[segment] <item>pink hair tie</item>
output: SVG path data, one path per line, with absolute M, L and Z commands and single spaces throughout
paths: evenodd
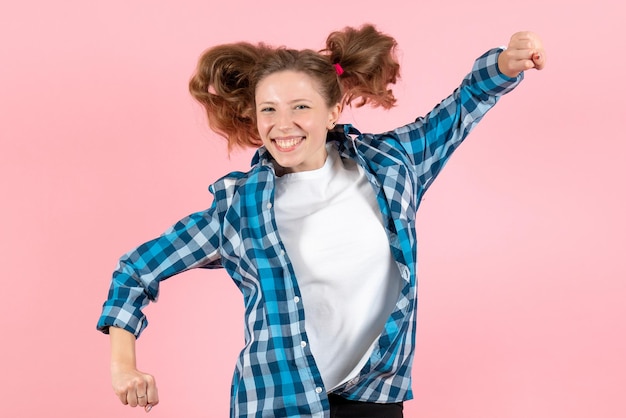
M 341 76 L 344 72 L 344 70 L 339 63 L 338 63 L 333 64 L 333 65 L 338 76 Z

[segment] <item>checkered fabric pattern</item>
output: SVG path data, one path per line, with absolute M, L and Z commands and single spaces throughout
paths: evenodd
M 231 417 L 329 417 L 327 392 L 307 343 L 303 305 L 296 276 L 277 230 L 273 211 L 275 174 L 269 153 L 262 146 L 255 156 L 251 170 L 246 173 L 235 172 L 224 177 L 209 187 L 215 198 L 210 208 L 184 218 L 159 237 L 140 246 L 122 257 L 115 272 L 97 329 L 106 333 L 109 326 L 121 327 L 139 336 L 148 323 L 141 310 L 151 301 L 156 301 L 160 282 L 178 273 L 193 268 L 225 268 L 243 294 L 245 309 L 245 345 L 239 356 L 232 384 Z M 383 134 L 362 134 L 350 125 L 339 125 L 328 134 L 328 139 L 344 158 L 353 159 L 364 169 L 376 194 L 389 240 L 390 249 L 404 282 L 400 297 L 368 361 L 357 377 L 332 391 L 348 399 L 375 402 L 398 402 L 411 399 L 411 369 L 415 337 L 417 297 L 415 215 L 422 196 L 443 167 L 454 150 L 500 97 L 514 88 L 524 76 L 512 79 L 500 73 L 497 67 L 498 48 L 482 55 L 458 88 L 427 115 L 407 125 Z

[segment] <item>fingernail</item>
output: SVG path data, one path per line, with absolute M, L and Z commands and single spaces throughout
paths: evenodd
M 146 405 L 145 410 L 146 413 L 150 412 L 153 406 L 151 404 L 147 404 L 149 405 Z

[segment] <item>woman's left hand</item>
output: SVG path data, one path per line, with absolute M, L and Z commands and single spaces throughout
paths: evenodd
M 514 78 L 518 76 L 520 72 L 534 68 L 540 70 L 544 68 L 546 63 L 546 56 L 541 39 L 536 33 L 525 31 L 527 32 L 518 32 L 512 35 L 508 47 L 498 56 L 498 66 L 501 72 L 509 77 Z

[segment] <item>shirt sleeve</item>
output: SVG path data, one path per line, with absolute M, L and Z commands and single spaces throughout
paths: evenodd
M 415 122 L 395 130 L 396 135 L 415 166 L 419 182 L 423 190 L 427 189 L 439 173 L 453 152 L 463 140 L 482 118 L 497 102 L 501 96 L 513 90 L 523 80 L 523 72 L 515 78 L 509 78 L 498 69 L 498 57 L 503 48 L 496 48 L 485 53 L 475 61 L 472 71 L 465 77 L 459 87 L 425 116 L 417 118 Z
M 107 333 L 110 326 L 121 327 L 138 337 L 147 325 L 147 320 L 142 310 L 151 301 L 157 301 L 160 282 L 178 273 L 197 267 L 212 268 L 221 268 L 219 250 L 219 236 L 220 224 L 216 212 L 216 201 L 208 210 L 192 214 L 179 221 L 159 237 L 145 243 L 121 257 L 113 275 L 107 299 L 104 303 L 102 313 L 97 325 L 100 331 Z

